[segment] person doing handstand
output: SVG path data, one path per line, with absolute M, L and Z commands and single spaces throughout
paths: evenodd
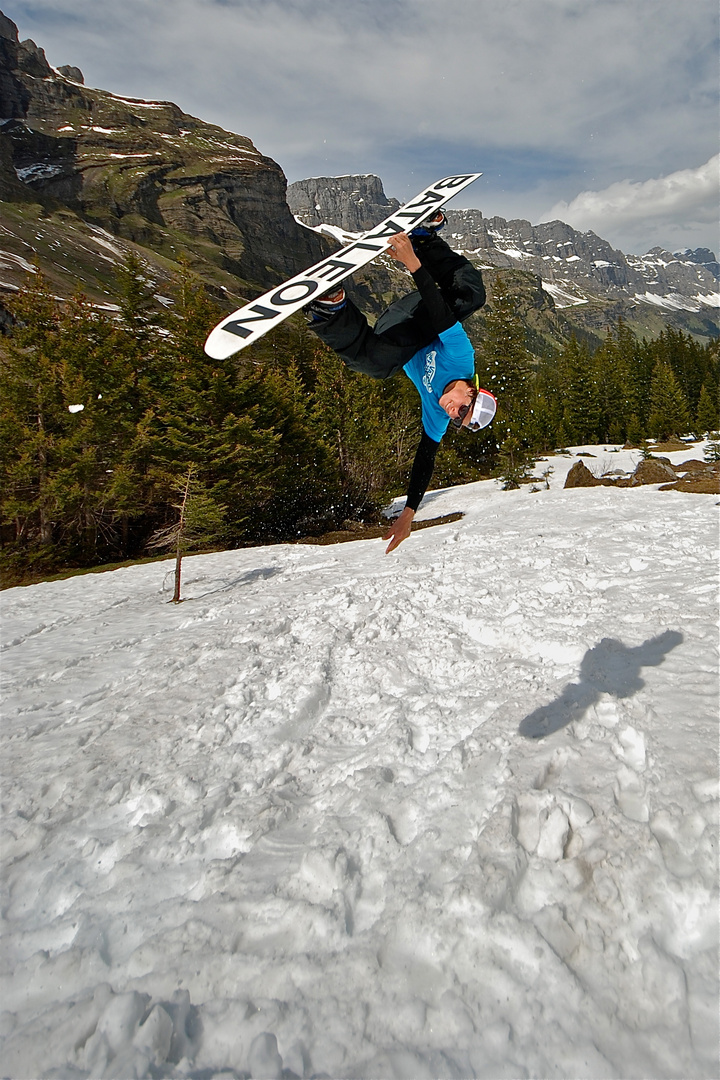
M 486 295 L 481 273 L 462 255 L 453 251 L 437 233 L 446 221 L 441 211 L 431 221 L 408 234 L 400 232 L 389 240 L 389 254 L 410 271 L 417 289 L 391 305 L 371 328 L 367 319 L 339 285 L 308 305 L 312 330 L 339 355 L 349 369 L 377 379 L 386 379 L 403 370 L 415 385 L 421 400 L 423 431 L 411 471 L 405 507 L 391 525 L 384 539 L 390 541 L 385 553 L 391 552 L 409 536 L 413 519 L 431 480 L 437 450 L 448 426 L 475 432 L 491 423 L 496 410 L 495 396 L 479 387 L 476 375 L 474 350 L 461 323 L 484 304 Z

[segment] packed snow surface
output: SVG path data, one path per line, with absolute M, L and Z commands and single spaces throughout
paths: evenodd
M 717 496 L 640 489 L 561 489 L 573 457 L 556 457 L 550 483 L 504 493 L 492 480 L 428 495 L 423 516 L 463 511 L 462 520 L 418 532 L 388 558 L 381 539 L 329 547 L 281 545 L 187 558 L 182 605 L 169 604 L 172 563 L 156 563 L 4 592 L 3 875 L 2 1075 L 12 1077 L 408 1077 L 710 1078 L 718 1076 L 717 748 Z M 586 463 L 598 473 L 630 465 L 631 453 L 589 447 Z M 697 449 L 670 456 L 674 462 L 701 455 Z

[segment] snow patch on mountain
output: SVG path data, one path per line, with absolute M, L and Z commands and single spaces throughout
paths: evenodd
M 639 301 L 670 310 L 700 311 L 702 304 L 706 302 L 704 297 L 691 298 L 682 296 L 678 294 L 673 294 L 661 295 L 647 291 L 643 294 L 635 293 L 635 298 Z M 719 306 L 718 303 L 713 303 L 708 306 Z M 720 295 L 717 300 L 720 301 Z
M 579 297 L 563 289 L 559 286 L 543 280 L 542 289 L 552 296 L 556 307 L 559 309 L 566 307 L 576 306 L 588 303 L 588 299 L 584 297 Z
M 61 174 L 64 170 L 63 165 L 39 162 L 24 167 L 15 169 L 18 179 L 27 184 L 52 178 Z

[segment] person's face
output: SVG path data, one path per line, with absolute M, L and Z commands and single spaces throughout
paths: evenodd
M 471 406 L 475 395 L 474 388 L 463 380 L 458 380 L 448 385 L 439 399 L 439 403 L 451 420 L 456 420 L 464 406 Z M 463 423 L 467 422 L 471 414 L 471 409 L 467 409 L 467 416 L 463 418 Z

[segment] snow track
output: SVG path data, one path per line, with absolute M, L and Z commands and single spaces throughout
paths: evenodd
M 281 1076 L 351 1077 L 712 1077 L 717 1075 L 717 514 L 716 497 L 600 488 L 562 492 L 559 479 L 549 491 L 502 493 L 490 482 L 429 496 L 425 515 L 464 510 L 464 520 L 418 533 L 389 559 L 380 540 L 332 547 L 278 546 L 188 559 L 183 605 L 164 604 L 165 563 L 14 590 L 3 594 L 4 764 L 2 1071 L 11 1076 Z

